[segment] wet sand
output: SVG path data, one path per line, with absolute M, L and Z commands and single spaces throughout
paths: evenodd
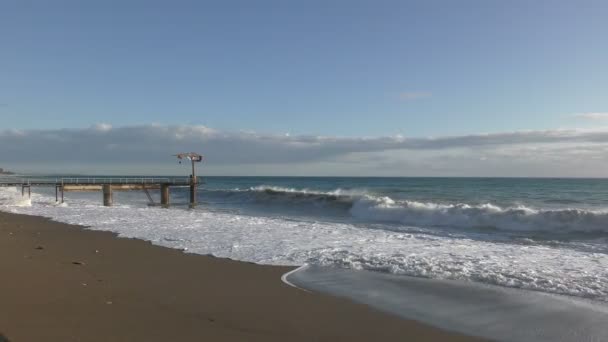
M 92 231 L 38 217 L 0 213 L 0 342 L 5 338 L 12 342 L 33 341 L 479 341 L 474 338 L 448 332 L 413 321 L 402 319 L 344 299 L 298 290 L 280 282 L 280 276 L 294 268 L 259 265 L 184 253 L 177 250 L 155 246 L 141 240 L 117 238 L 113 233 Z

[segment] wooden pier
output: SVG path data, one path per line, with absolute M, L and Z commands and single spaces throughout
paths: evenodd
M 196 206 L 196 189 L 199 183 L 198 177 L 192 177 L 172 178 L 140 177 L 136 178 L 92 178 L 88 177 L 51 179 L 42 178 L 38 179 L 33 178 L 23 179 L 8 179 L 0 180 L 0 187 L 14 187 L 21 188 L 22 196 L 25 196 L 26 190 L 28 196 L 31 197 L 31 187 L 55 187 L 56 202 L 64 203 L 64 192 L 76 192 L 99 191 L 103 193 L 103 202 L 104 206 L 113 206 L 113 192 L 118 191 L 126 191 L 141 190 L 146 194 L 150 202 L 154 204 L 151 196 L 148 190 L 160 190 L 161 199 L 160 204 L 165 207 L 170 206 L 170 187 L 190 187 L 190 207 Z

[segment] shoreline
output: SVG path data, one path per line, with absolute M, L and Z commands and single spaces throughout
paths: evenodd
M 61 223 L 42 217 L 0 212 L 0 271 L 3 279 L 0 283 L 0 334 L 10 341 L 166 341 L 170 340 L 191 341 L 209 340 L 216 341 L 370 341 L 480 341 L 480 339 L 446 331 L 415 321 L 401 318 L 346 299 L 300 290 L 282 282 L 281 277 L 296 267 L 262 265 L 183 252 L 179 250 L 154 245 L 144 239 L 118 238 L 116 233 L 90 230 L 85 227 Z

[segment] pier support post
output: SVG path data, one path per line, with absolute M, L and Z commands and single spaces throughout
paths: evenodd
M 161 205 L 164 207 L 169 207 L 170 201 L 170 194 L 169 190 L 170 188 L 168 184 L 161 184 Z
M 22 197 L 24 197 L 25 193 L 25 188 L 28 188 L 28 198 L 31 198 L 31 186 L 29 185 L 22 185 Z
M 64 195 L 63 186 L 61 185 L 56 185 L 55 187 L 56 203 L 59 203 L 59 196 L 59 192 L 61 192 L 61 201 L 60 203 L 64 203 Z
M 196 186 L 197 184 L 196 177 L 192 176 L 190 182 L 190 207 L 193 208 L 196 206 Z
M 110 184 L 106 184 L 104 185 L 103 186 L 103 205 L 106 206 L 112 206 L 113 204 L 113 199 L 112 188 Z

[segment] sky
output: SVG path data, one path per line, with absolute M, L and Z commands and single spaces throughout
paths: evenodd
M 410 176 L 495 176 L 604 177 L 608 172 L 608 142 L 604 137 L 608 129 L 608 1 L 492 1 L 286 0 L 159 1 L 0 0 L 0 166 L 23 172 L 165 174 L 187 172 L 174 164 L 171 154 L 192 150 L 206 155 L 206 173 L 221 175 Z

